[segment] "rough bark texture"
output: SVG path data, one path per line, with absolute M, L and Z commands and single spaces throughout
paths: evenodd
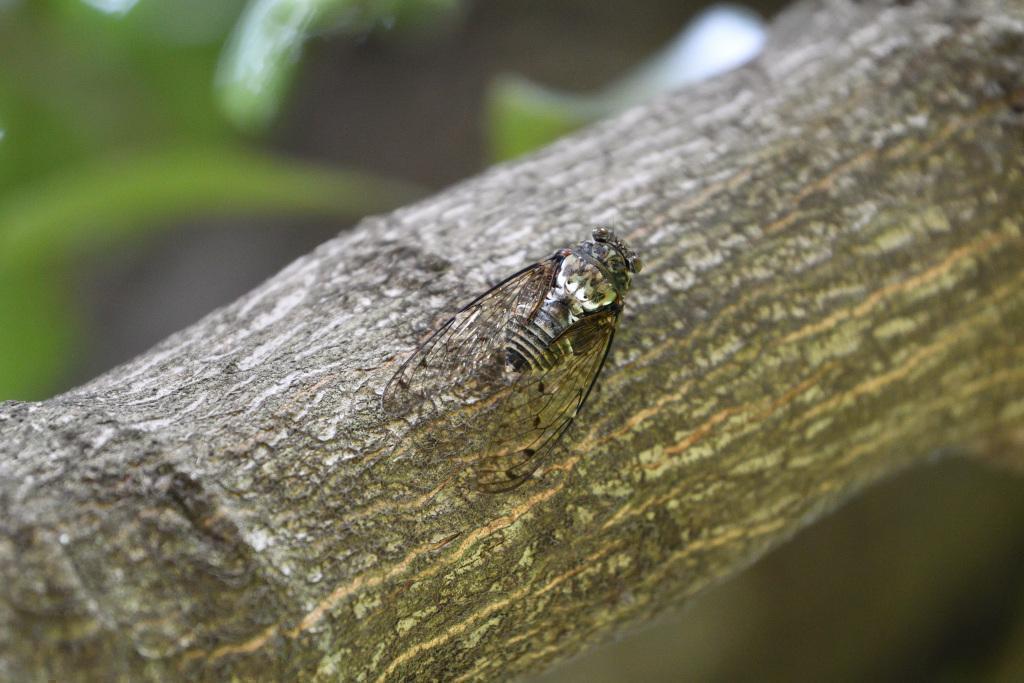
M 1016 442 L 1024 412 L 1024 11 L 1020 3 L 984 0 L 887 6 L 836 0 L 801 4 L 778 21 L 767 53 L 750 67 L 635 110 L 390 216 L 372 219 L 290 266 L 257 290 L 86 386 L 43 403 L 0 405 L 0 679 L 132 679 L 488 679 L 535 670 L 685 598 L 737 569 L 870 482 L 949 447 Z M 403 437 L 432 427 L 388 418 L 379 408 L 379 393 L 403 353 L 461 302 L 503 275 L 585 235 L 594 223 L 618 226 L 646 257 L 598 389 L 558 450 L 531 482 L 508 494 L 481 494 L 443 478 L 443 464 Z

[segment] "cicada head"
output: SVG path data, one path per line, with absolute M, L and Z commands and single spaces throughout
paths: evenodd
M 608 268 L 614 273 L 621 273 L 625 276 L 628 290 L 628 283 L 631 275 L 640 272 L 642 268 L 642 262 L 638 254 L 627 246 L 614 232 L 607 228 L 600 227 L 593 230 L 592 235 L 593 241 L 584 242 L 584 244 L 592 244 L 591 253 Z
M 621 300 L 629 290 L 632 275 L 640 271 L 642 266 L 639 256 L 609 229 L 600 228 L 593 230 L 592 239 L 581 243 L 564 258 L 557 282 L 565 293 L 570 303 L 570 309 L 575 316 L 594 312 L 615 304 L 621 304 Z
M 590 256 L 601 264 L 611 278 L 619 294 L 624 295 L 630 287 L 632 274 L 639 273 L 642 268 L 642 262 L 639 256 L 631 249 L 610 229 L 601 227 L 593 230 L 592 239 L 584 242 L 579 246 L 588 252 Z

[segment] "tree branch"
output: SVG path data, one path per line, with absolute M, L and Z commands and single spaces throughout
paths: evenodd
M 82 388 L 41 403 L 0 405 L 0 679 L 128 679 L 484 679 L 536 670 L 629 623 L 643 620 L 740 568 L 863 486 L 946 448 L 1011 440 L 1024 414 L 1024 82 L 1024 11 L 1020 4 L 985 0 L 884 5 L 835 0 L 800 4 L 778 20 L 769 50 L 754 65 L 627 113 L 387 217 L 371 219 L 299 260 L 249 295 Z M 595 223 L 618 227 L 645 258 L 598 389 L 537 478 L 508 494 L 481 494 L 444 476 L 447 466 L 421 437 L 437 427 L 390 418 L 379 408 L 379 393 L 403 354 L 444 317 L 496 279 L 584 236 Z

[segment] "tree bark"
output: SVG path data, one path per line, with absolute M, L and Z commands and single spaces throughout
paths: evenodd
M 386 217 L 372 218 L 296 262 L 251 293 L 86 386 L 44 402 L 0 405 L 0 678 L 7 680 L 313 679 L 320 680 L 494 679 L 534 671 L 685 599 L 739 569 L 869 483 L 945 450 L 1019 441 L 1024 395 L 1024 7 L 996 0 L 887 4 L 824 0 L 799 4 L 777 20 L 767 52 L 749 67 L 648 104 Z M 401 359 L 429 330 L 491 282 L 586 235 L 596 223 L 618 228 L 645 257 L 598 388 L 560 445 L 532 480 L 508 494 L 486 494 L 444 477 L 445 463 L 411 435 L 435 428 L 383 414 L 379 394 Z

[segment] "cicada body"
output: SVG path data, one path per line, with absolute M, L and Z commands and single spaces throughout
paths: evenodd
M 584 404 L 607 357 L 633 275 L 641 270 L 640 258 L 608 229 L 594 229 L 592 238 L 519 271 L 481 295 L 445 323 L 402 364 L 384 390 L 383 408 L 394 414 L 423 409 L 450 417 L 452 428 L 474 438 L 466 458 L 474 467 L 478 489 L 489 491 L 511 490 L 526 481 L 572 422 Z

